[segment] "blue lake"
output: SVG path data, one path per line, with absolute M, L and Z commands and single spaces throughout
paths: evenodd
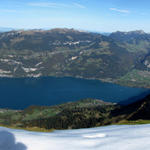
M 96 80 L 91 80 L 81 79 L 66 77 L 62 78 L 48 77 L 43 77 L 41 78 L 0 78 L 0 108 L 23 109 L 31 105 L 54 105 L 72 101 L 76 101 L 85 98 L 94 98 L 99 99 L 110 102 L 119 102 L 132 99 L 137 98 L 146 94 L 150 93 L 148 89 L 137 88 L 133 88 L 116 85 L 117 84 L 106 83 Z

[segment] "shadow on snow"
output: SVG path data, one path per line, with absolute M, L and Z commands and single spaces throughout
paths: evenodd
M 19 142 L 18 144 L 16 141 L 15 136 L 11 133 L 7 131 L 0 131 L 0 150 L 27 150 L 27 148 L 24 144 Z

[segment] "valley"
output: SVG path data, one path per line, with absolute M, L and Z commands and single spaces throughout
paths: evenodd
M 121 32 L 115 32 L 109 35 L 105 36 L 98 33 L 94 33 L 64 28 L 58 28 L 50 30 L 19 30 L 0 33 L 0 72 L 2 91 L 6 95 L 2 97 L 6 104 L 1 103 L 1 107 L 0 116 L 0 125 L 16 128 L 27 129 L 34 129 L 34 128 L 46 130 L 57 129 L 71 129 L 95 127 L 106 125 L 119 124 L 134 124 L 148 123 L 150 119 L 148 110 L 149 106 L 149 97 L 147 97 L 150 86 L 150 62 L 149 58 L 150 54 L 150 34 L 141 31 Z M 107 91 L 112 91 L 105 85 L 112 84 L 111 88 L 113 93 L 117 92 L 118 94 L 114 97 L 109 93 L 105 95 L 111 96 L 100 100 L 98 93 L 102 96 Z M 66 79 L 69 80 L 69 84 L 72 86 L 69 91 L 63 86 L 66 81 Z M 74 89 L 81 90 L 81 93 L 73 93 Z M 57 79 L 61 85 L 58 85 L 53 81 Z M 14 95 L 13 101 L 10 104 L 10 97 Z M 98 83 L 104 85 L 100 90 Z M 28 104 L 28 98 L 25 96 L 30 96 L 30 104 Z M 44 86 L 40 86 L 38 83 L 42 81 Z M 51 81 L 47 82 L 47 78 L 53 78 Z M 124 97 L 124 99 L 118 100 L 117 97 Z M 83 79 L 89 79 L 87 84 Z M 8 92 L 13 94 L 8 97 L 7 92 Z M 56 99 L 53 95 L 60 95 Z M 50 84 L 53 89 L 48 89 Z M 68 93 L 72 94 L 67 99 Z M 71 80 L 75 80 L 75 84 L 71 82 Z M 81 86 L 82 81 L 86 85 Z M 38 91 L 40 95 L 33 93 Z M 89 92 L 92 88 L 94 93 Z M 65 82 L 61 81 L 64 77 Z M 24 90 L 21 88 L 24 84 Z M 126 91 L 125 88 L 129 88 L 130 89 Z M 47 98 L 46 90 L 49 96 Z M 15 87 L 13 83 L 17 83 Z M 137 88 L 137 92 L 133 90 Z M 19 91 L 18 95 L 15 91 Z M 38 103 L 38 99 L 42 103 Z M 104 81 L 104 82 L 97 81 L 99 80 Z M 96 84 L 96 91 L 94 88 Z M 85 87 L 89 88 L 90 90 L 86 89 Z M 84 99 L 80 101 L 76 100 Z M 127 96 L 121 94 L 123 93 Z
M 150 42 L 150 21 L 149 17 L 150 11 L 149 7 L 150 5 L 150 0 L 105 0 L 37 0 L 1 0 L 0 3 L 0 103 L 0 150 L 150 150 Z

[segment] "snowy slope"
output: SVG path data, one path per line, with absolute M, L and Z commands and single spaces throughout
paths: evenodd
M 150 148 L 150 125 L 138 125 L 136 126 L 111 126 L 95 128 L 87 129 L 72 130 L 56 131 L 52 133 L 41 133 L 31 132 L 20 130 L 16 130 L 4 128 L 0 127 L 0 150 L 149 150 Z

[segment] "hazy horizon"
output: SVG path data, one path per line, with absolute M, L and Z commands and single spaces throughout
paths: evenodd
M 45 28 L 19 28 L 5 27 L 1 27 L 0 25 L 0 33 L 3 29 L 3 32 L 15 31 L 24 30 L 22 31 L 33 30 L 45 30 L 46 31 L 56 29 L 72 29 L 85 32 L 101 33 L 107 33 L 105 34 L 109 33 L 107 34 L 111 33 L 116 32 L 127 32 L 138 31 L 142 31 L 146 33 L 150 34 L 150 32 L 147 32 L 142 29 L 128 30 L 129 31 L 118 30 L 110 32 L 109 31 L 105 31 L 99 30 L 101 31 L 87 30 L 75 28 L 60 27 Z

